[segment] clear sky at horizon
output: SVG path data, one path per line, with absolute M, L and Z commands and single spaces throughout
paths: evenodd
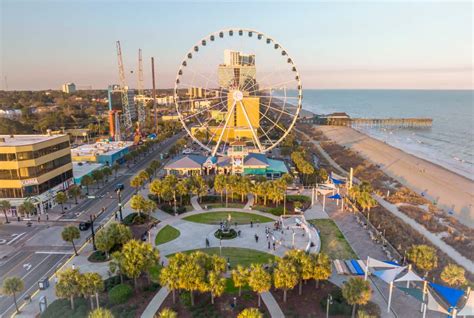
M 73 82 L 77 85 L 103 89 L 109 84 L 118 82 L 118 77 L 115 41 L 120 39 L 127 72 L 136 68 L 138 48 L 143 48 L 146 86 L 151 87 L 150 56 L 155 56 L 159 89 L 172 87 L 177 69 L 184 55 L 195 42 L 211 32 L 234 26 L 259 30 L 275 38 L 286 47 L 299 68 L 304 88 L 354 88 L 473 89 L 473 4 L 469 1 L 456 3 L 450 2 L 360 2 L 256 2 L 182 2 L 85 0 L 67 1 L 0 0 L 1 10 L 0 68 L 2 75 L 0 89 L 18 89 L 58 89 L 64 82 Z M 135 87 L 136 78 L 129 76 L 130 86 Z

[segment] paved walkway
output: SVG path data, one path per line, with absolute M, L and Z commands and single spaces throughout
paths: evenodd
M 283 312 L 279 306 L 273 295 L 269 292 L 265 292 L 261 294 L 261 298 L 262 300 L 266 306 L 272 318 L 283 318 L 285 317 Z
M 164 301 L 170 292 L 166 287 L 162 287 L 158 292 L 152 299 L 144 311 L 141 316 L 141 318 L 154 318 L 158 310 L 161 306 L 161 305 Z
M 201 206 L 198 201 L 198 196 L 193 196 L 193 198 L 192 196 L 190 200 L 194 211 L 201 211 L 203 210 Z
M 252 194 L 248 194 L 247 197 L 247 202 L 245 206 L 244 205 L 244 209 L 251 209 L 254 204 L 254 199 L 255 199 L 253 195 Z
M 449 256 L 459 264 L 465 268 L 472 273 L 474 273 L 474 263 L 462 255 L 458 252 L 452 247 L 447 244 L 439 237 L 435 234 L 429 231 L 423 226 L 419 223 L 398 210 L 397 206 L 394 205 L 386 201 L 378 195 L 372 195 L 378 202 L 382 206 L 387 210 L 402 220 L 428 239 L 432 243 Z

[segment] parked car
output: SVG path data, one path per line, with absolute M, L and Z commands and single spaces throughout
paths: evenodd
M 116 191 L 120 190 L 121 191 L 125 190 L 124 189 L 124 184 L 119 183 L 119 184 L 116 185 L 115 190 Z
M 80 231 L 84 231 L 88 230 L 91 226 L 91 222 L 89 221 L 85 221 L 87 222 L 81 222 L 79 225 L 79 229 Z

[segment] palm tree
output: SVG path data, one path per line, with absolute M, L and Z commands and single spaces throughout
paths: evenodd
M 299 274 L 297 268 L 294 263 L 290 258 L 282 258 L 278 259 L 277 266 L 274 271 L 273 275 L 275 288 L 283 289 L 283 300 L 286 304 L 287 297 L 287 293 L 288 289 L 292 289 L 298 284 L 299 278 Z
M 68 268 L 58 273 L 58 281 L 55 287 L 56 291 L 56 295 L 61 298 L 69 298 L 71 303 L 71 309 L 73 310 L 75 309 L 74 302 L 74 297 L 80 295 L 81 291 L 81 286 L 82 276 L 77 269 Z
M 426 275 L 432 270 L 437 267 L 437 263 L 438 259 L 436 251 L 433 247 L 425 245 L 413 245 L 407 252 L 407 258 L 415 264 L 415 266 L 421 270 L 425 271 Z
M 117 162 L 115 162 L 112 167 L 112 169 L 114 172 L 114 178 L 117 178 L 117 174 L 119 169 L 120 169 L 120 164 Z
M 148 178 L 148 182 L 151 182 L 155 172 L 155 170 L 150 166 L 145 169 L 145 170 L 149 177 Z
M 221 175 L 217 175 L 214 180 L 214 190 L 220 193 L 221 201 L 222 203 L 223 199 L 223 193 L 226 188 L 227 178 L 227 176 L 222 174 Z
M 130 186 L 134 188 L 135 189 L 135 193 L 138 193 L 139 188 L 143 187 L 144 181 L 139 175 L 137 175 L 131 179 L 130 182 Z
M 66 194 L 62 191 L 57 193 L 55 199 L 56 203 L 61 204 L 62 214 L 64 214 L 64 203 L 66 203 L 68 199 Z
M 183 196 L 187 195 L 189 191 L 188 185 L 189 185 L 188 179 L 182 179 L 177 183 L 176 188 L 177 193 L 180 197 L 180 205 L 184 204 L 183 203 Z
M 26 199 L 19 207 L 19 212 L 23 215 L 29 216 L 35 212 L 36 211 L 36 207 L 35 206 L 31 201 L 27 200 Z
M 248 285 L 249 269 L 244 267 L 241 265 L 237 265 L 237 269 L 232 270 L 231 275 L 234 285 L 234 286 L 239 288 L 239 298 L 241 295 L 241 291 L 242 287 Z
M 8 219 L 7 213 L 11 208 L 10 202 L 6 200 L 1 200 L 0 203 L 0 209 L 4 214 L 6 221 L 7 224 L 10 223 Z
M 356 308 L 357 305 L 363 305 L 367 304 L 371 297 L 371 289 L 369 281 L 365 281 L 364 279 L 357 277 L 352 277 L 344 284 L 342 290 L 342 294 L 345 299 L 347 303 L 353 306 L 352 311 L 352 317 L 355 318 Z
M 161 310 L 157 317 L 158 318 L 176 318 L 178 317 L 177 313 L 172 310 L 169 308 L 165 308 Z
M 160 201 L 163 188 L 163 184 L 161 180 L 157 179 L 156 179 L 152 181 L 153 182 L 149 185 L 150 191 L 150 193 L 155 194 L 153 195 L 157 196 L 159 203 Z
M 81 196 L 82 192 L 80 188 L 78 186 L 74 185 L 75 186 L 71 186 L 68 190 L 68 195 L 73 198 L 74 198 L 75 204 L 78 204 L 77 198 Z
M 89 313 L 88 318 L 114 318 L 114 316 L 110 310 L 102 308 L 97 308 Z
M 314 256 L 313 256 L 315 268 L 314 266 L 314 270 L 313 277 L 316 281 L 316 288 L 320 287 L 319 286 L 319 282 L 322 280 L 328 280 L 331 276 L 332 272 L 331 261 L 328 255 L 324 253 L 320 252 L 320 253 Z
M 214 272 L 216 271 L 211 271 L 208 276 L 208 284 L 207 288 L 211 293 L 211 303 L 214 304 L 214 298 L 222 295 L 225 289 L 226 282 L 225 278 L 220 277 L 219 273 Z
M 251 264 L 250 271 L 249 280 L 248 284 L 252 290 L 258 294 L 258 308 L 261 304 L 261 294 L 270 290 L 271 286 L 271 275 L 267 272 L 264 269 L 261 265 L 257 264 Z
M 263 314 L 256 308 L 246 308 L 242 312 L 241 311 L 237 317 L 238 318 L 263 318 Z
M 108 181 L 108 177 L 112 175 L 112 169 L 109 167 L 104 167 L 102 170 L 102 172 L 106 180 L 107 183 Z
M 78 228 L 74 226 L 69 226 L 64 228 L 61 234 L 62 238 L 64 241 L 72 243 L 73 248 L 76 256 L 78 255 L 75 244 L 74 240 L 80 238 L 80 232 Z
M 138 177 L 142 180 L 142 185 L 144 185 L 149 179 L 150 181 L 150 175 L 146 170 L 142 170 L 138 173 Z
M 183 254 L 179 253 L 169 259 L 169 264 L 161 270 L 159 278 L 161 286 L 166 286 L 170 291 L 171 289 L 173 299 L 173 303 L 175 303 L 175 292 L 180 286 L 179 278 L 181 270 L 180 266 L 181 267 L 184 262 L 186 257 L 188 257 Z
M 89 194 L 89 186 L 92 185 L 93 181 L 93 178 L 91 176 L 87 175 L 86 175 L 81 178 L 81 183 L 80 181 L 81 186 L 86 187 L 87 194 Z
M 150 163 L 150 168 L 154 169 L 153 170 L 153 176 L 156 176 L 156 173 L 160 167 L 161 164 L 160 163 L 158 160 L 152 160 Z
M 130 203 L 130 207 L 134 210 L 138 212 L 138 215 L 141 215 L 141 213 L 146 207 L 146 200 L 143 196 L 139 194 L 136 194 L 132 196 Z
M 91 173 L 93 180 L 96 182 L 97 186 L 99 182 L 103 180 L 104 176 L 103 172 L 101 171 L 103 170 L 95 170 Z
M 20 292 L 24 289 L 24 283 L 22 279 L 18 277 L 9 277 L 4 280 L 2 286 L 2 292 L 7 295 L 12 296 L 13 296 L 14 302 L 16 308 L 16 312 L 19 313 L 19 310 L 17 302 L 16 294 Z
M 464 268 L 461 267 L 454 264 L 448 264 L 443 270 L 440 276 L 440 277 L 444 282 L 450 286 L 461 286 L 465 284 L 466 283 L 465 272 Z

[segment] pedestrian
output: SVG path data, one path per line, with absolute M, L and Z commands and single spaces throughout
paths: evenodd
M 115 215 L 115 220 L 119 219 L 118 218 L 117 212 L 115 212 L 114 217 Z
M 40 221 L 40 215 L 38 215 L 37 220 L 39 224 Z
M 73 271 L 75 268 L 75 264 L 73 262 L 72 267 Z
M 49 221 L 49 215 L 50 214 L 46 213 L 46 221 Z
M 267 232 L 266 237 L 267 241 L 269 238 L 269 234 Z
M 253 221 L 251 219 L 250 223 L 252 229 L 253 227 Z
M 238 230 L 238 235 L 240 238 L 241 234 L 241 230 Z
M 210 243 L 208 239 L 206 237 L 206 242 L 205 240 L 206 244 L 206 248 L 210 246 Z
M 268 249 L 271 249 L 271 244 L 269 240 L 268 243 Z
M 17 216 L 17 221 L 20 222 L 20 216 Z
M 273 248 L 274 252 L 276 248 L 276 244 L 274 241 L 273 243 Z
M 255 240 L 257 244 L 258 242 L 258 240 L 259 238 L 257 234 L 255 234 Z

